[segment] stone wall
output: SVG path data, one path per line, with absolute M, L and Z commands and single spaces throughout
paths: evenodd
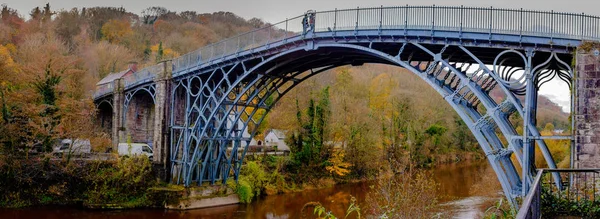
M 587 42 L 583 44 L 577 51 L 576 60 L 576 80 L 575 87 L 576 91 L 575 110 L 575 125 L 576 129 L 575 138 L 576 149 L 575 168 L 600 168 L 600 55 L 598 51 L 600 50 L 600 44 Z
M 153 128 L 154 133 L 153 136 L 154 158 L 153 162 L 155 165 L 155 169 L 159 169 L 160 174 L 159 175 L 162 180 L 167 180 L 168 172 L 170 166 L 169 159 L 169 118 L 169 112 L 171 104 L 171 97 L 172 93 L 171 91 L 172 61 L 165 61 L 161 63 L 163 66 L 163 71 L 155 78 L 156 88 L 156 104 L 154 109 Z
M 151 96 L 144 91 L 141 91 L 136 93 L 129 104 L 126 114 L 126 120 L 125 124 L 126 128 L 127 136 L 131 137 L 133 143 L 153 143 L 154 130 L 155 110 L 154 103 Z

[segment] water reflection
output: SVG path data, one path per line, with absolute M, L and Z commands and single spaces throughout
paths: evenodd
M 466 162 L 455 164 L 448 164 L 432 169 L 434 178 L 435 181 L 439 183 L 440 188 L 438 195 L 441 202 L 444 202 L 454 200 L 458 198 L 463 198 L 472 196 L 472 194 L 479 191 L 473 191 L 477 184 L 486 181 L 483 179 L 492 179 L 497 182 L 496 176 L 492 170 L 491 175 L 486 175 L 490 173 L 486 169 L 490 169 L 488 161 L 479 161 L 475 162 Z M 489 191 L 493 188 L 486 188 L 487 191 L 494 193 L 496 191 Z

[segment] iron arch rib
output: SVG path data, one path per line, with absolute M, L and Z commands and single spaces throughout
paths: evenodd
M 235 177 L 239 172 L 239 167 L 247 149 L 247 143 L 240 158 L 237 154 L 237 150 L 241 145 L 242 138 L 231 135 L 235 131 L 227 126 L 229 116 L 232 112 L 235 116 L 232 122 L 236 124 L 242 119 L 242 129 L 247 128 L 250 122 L 255 123 L 254 127 L 260 124 L 266 114 L 256 122 L 252 118 L 258 109 L 272 93 L 278 93 L 277 101 L 290 89 L 306 78 L 289 77 L 273 85 L 279 77 L 273 77 L 267 80 L 265 76 L 270 76 L 279 69 L 284 69 L 286 64 L 272 64 L 280 58 L 285 57 L 286 53 L 264 60 L 247 71 L 243 71 L 235 76 L 236 80 L 232 82 L 222 83 L 223 79 L 209 90 L 213 91 L 220 90 L 218 96 L 211 97 L 211 107 L 205 103 L 199 113 L 205 122 L 202 126 L 195 125 L 192 132 L 198 140 L 197 144 L 206 143 L 205 153 L 196 146 L 188 158 L 184 156 L 182 162 L 186 167 L 178 173 L 184 175 L 184 184 L 189 185 L 194 177 L 201 181 L 203 176 L 208 175 L 214 183 L 216 174 L 228 174 L 233 167 Z M 425 70 L 419 69 L 410 64 L 411 60 L 401 60 L 399 55 L 395 57 L 386 53 L 373 49 L 357 45 L 345 44 L 320 44 L 311 49 L 300 48 L 288 51 L 288 54 L 302 50 L 309 51 L 318 51 L 332 49 L 345 50 L 351 53 L 359 53 L 370 57 L 365 60 L 376 60 L 380 63 L 386 63 L 406 68 L 424 80 L 439 93 L 443 96 L 465 122 L 480 144 L 497 174 L 505 193 L 512 200 L 521 183 L 513 163 L 510 160 L 510 154 L 518 151 L 519 147 L 511 138 L 516 132 L 501 115 L 501 108 L 486 94 L 481 86 L 485 85 L 489 90 L 490 82 L 487 78 L 481 85 L 474 82 L 456 67 L 440 57 L 443 54 L 436 54 L 417 44 L 412 45 L 431 55 L 433 60 L 446 70 L 448 74 L 454 74 L 451 78 L 446 77 L 443 81 L 428 74 L 429 68 Z M 468 90 L 472 97 L 483 103 L 487 113 L 482 116 L 463 96 L 463 89 Z M 504 147 L 494 131 L 497 126 L 509 141 L 510 147 Z M 201 155 L 204 156 L 200 173 L 193 172 Z M 234 142 L 233 149 L 228 158 L 224 149 L 229 142 Z M 340 60 L 335 63 L 328 63 L 333 67 L 349 63 Z M 248 107 L 253 107 L 252 111 L 243 118 L 241 112 L 245 112 Z M 272 65 L 269 72 L 259 73 L 267 65 Z M 279 92 L 280 87 L 293 82 L 285 91 Z M 210 174 L 206 173 L 206 167 L 213 164 Z M 262 105 L 268 111 L 272 105 Z M 257 131 L 252 129 L 250 139 Z M 316 74 L 318 71 L 308 75 L 307 78 Z M 248 103 L 257 103 L 254 107 Z M 507 89 L 499 83 L 503 90 Z M 226 175 L 220 179 L 226 180 Z M 217 152 L 210 151 L 218 148 Z M 179 162 L 173 161 L 174 166 Z M 243 141 L 250 141 L 247 137 Z M 212 84 L 207 82 L 203 84 Z

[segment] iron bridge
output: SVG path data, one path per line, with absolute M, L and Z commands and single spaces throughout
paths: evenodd
M 439 93 L 464 121 L 474 135 L 494 170 L 506 196 L 515 205 L 515 198 L 527 194 L 532 183 L 534 174 L 534 147 L 539 147 L 549 168 L 557 167 L 536 125 L 537 96 L 539 88 L 549 80 L 559 79 L 572 86 L 573 71 L 571 65 L 574 51 L 583 41 L 600 41 L 600 20 L 598 16 L 542 11 L 466 7 L 408 6 L 397 7 L 360 8 L 317 12 L 312 12 L 214 43 L 168 62 L 147 68 L 126 76 L 118 82 L 99 85 L 94 97 L 97 103 L 105 102 L 114 104 L 116 99 L 124 106 L 116 110 L 120 126 L 126 127 L 128 105 L 140 93 L 148 93 L 155 104 L 164 104 L 166 109 L 155 113 L 163 118 L 166 128 L 156 127 L 154 138 L 161 135 L 163 140 L 155 140 L 155 147 L 164 144 L 164 150 L 168 156 L 161 161 L 167 163 L 172 183 L 188 185 L 194 183 L 226 181 L 231 173 L 237 179 L 247 147 L 266 114 L 257 119 L 255 115 L 260 109 L 268 110 L 289 91 L 308 78 L 339 66 L 377 63 L 397 66 L 408 70 L 419 77 Z M 518 133 L 508 119 L 515 114 L 523 119 L 523 133 Z M 502 100 L 492 99 L 489 94 L 494 87 L 502 92 Z M 303 24 L 302 19 L 312 19 L 312 24 Z M 241 130 L 248 130 L 251 136 L 244 136 Z

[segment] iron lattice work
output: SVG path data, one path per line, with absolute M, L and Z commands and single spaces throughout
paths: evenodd
M 558 78 L 570 84 L 572 71 L 567 63 L 573 58 L 570 52 L 584 40 L 600 40 L 600 18 L 581 14 L 486 8 L 419 6 L 403 6 L 325 11 L 296 17 L 215 43 L 173 60 L 169 117 L 169 138 L 172 182 L 188 185 L 195 183 L 226 181 L 230 174 L 237 179 L 247 147 L 266 114 L 279 99 L 301 82 L 319 73 L 339 66 L 372 63 L 393 65 L 407 69 L 424 80 L 442 96 L 465 122 L 481 146 L 498 177 L 506 196 L 515 204 L 514 197 L 526 195 L 532 182 L 533 170 L 533 149 L 536 144 L 540 148 L 549 167 L 557 168 L 536 126 L 537 90 L 547 81 Z M 161 68 L 155 66 L 142 70 L 143 74 L 125 76 L 125 110 L 138 89 L 148 91 L 154 100 L 154 80 Z M 100 100 L 114 91 L 113 84 L 100 85 L 95 96 Z M 509 119 L 510 115 L 520 117 L 524 125 L 524 133 L 518 133 Z M 314 26 L 302 26 L 303 16 L 313 16 Z M 493 89 L 501 90 L 502 99 L 494 99 L 489 95 Z M 250 135 L 242 134 L 247 129 Z M 521 176 L 516 168 L 521 168 Z
M 534 142 L 515 131 L 514 126 L 508 118 L 514 114 L 527 119 L 527 110 L 517 96 L 532 86 L 532 92 L 537 93 L 538 88 L 551 77 L 560 77 L 570 81 L 571 70 L 553 51 L 537 55 L 548 59 L 533 67 L 532 59 L 534 55 L 532 51 L 501 50 L 495 59 L 515 65 L 487 65 L 466 47 L 448 45 L 434 49 L 418 43 L 400 43 L 396 52 L 391 54 L 376 48 L 371 43 L 371 48 L 351 43 L 320 43 L 316 49 L 302 45 L 289 49 L 249 66 L 244 62 L 231 63 L 208 72 L 176 80 L 172 98 L 180 100 L 185 109 L 176 110 L 177 102 L 172 106 L 172 149 L 171 153 L 173 182 L 189 185 L 193 182 L 200 183 L 207 181 L 213 183 L 219 180 L 226 181 L 230 172 L 237 178 L 247 147 L 258 127 L 266 114 L 255 116 L 259 109 L 270 110 L 273 105 L 292 88 L 311 76 L 338 66 L 360 63 L 384 63 L 408 69 L 428 83 L 452 106 L 474 134 L 497 174 L 505 193 L 512 199 L 522 193 L 523 179 L 531 183 L 534 168 L 529 166 L 533 161 L 532 152 Z M 539 139 L 537 143 L 549 167 L 556 168 L 554 161 L 543 140 Z M 529 119 L 526 126 L 530 136 L 540 136 L 533 119 Z M 495 100 L 488 94 L 495 88 L 500 88 L 503 96 L 502 101 Z M 510 75 L 519 71 L 526 76 L 532 71 L 532 83 Z M 531 99 L 524 105 L 533 109 L 528 112 L 533 114 L 537 100 Z M 527 172 L 524 178 L 518 175 L 517 165 Z M 508 59 L 523 59 L 523 65 L 518 65 Z M 345 56 L 318 55 L 323 53 L 339 53 Z M 241 136 L 244 129 L 249 129 L 251 136 Z M 529 145 L 530 151 L 524 150 L 524 142 Z M 529 158 L 523 157 L 523 153 L 529 153 Z M 514 158 L 519 162 L 515 163 L 510 158 Z

